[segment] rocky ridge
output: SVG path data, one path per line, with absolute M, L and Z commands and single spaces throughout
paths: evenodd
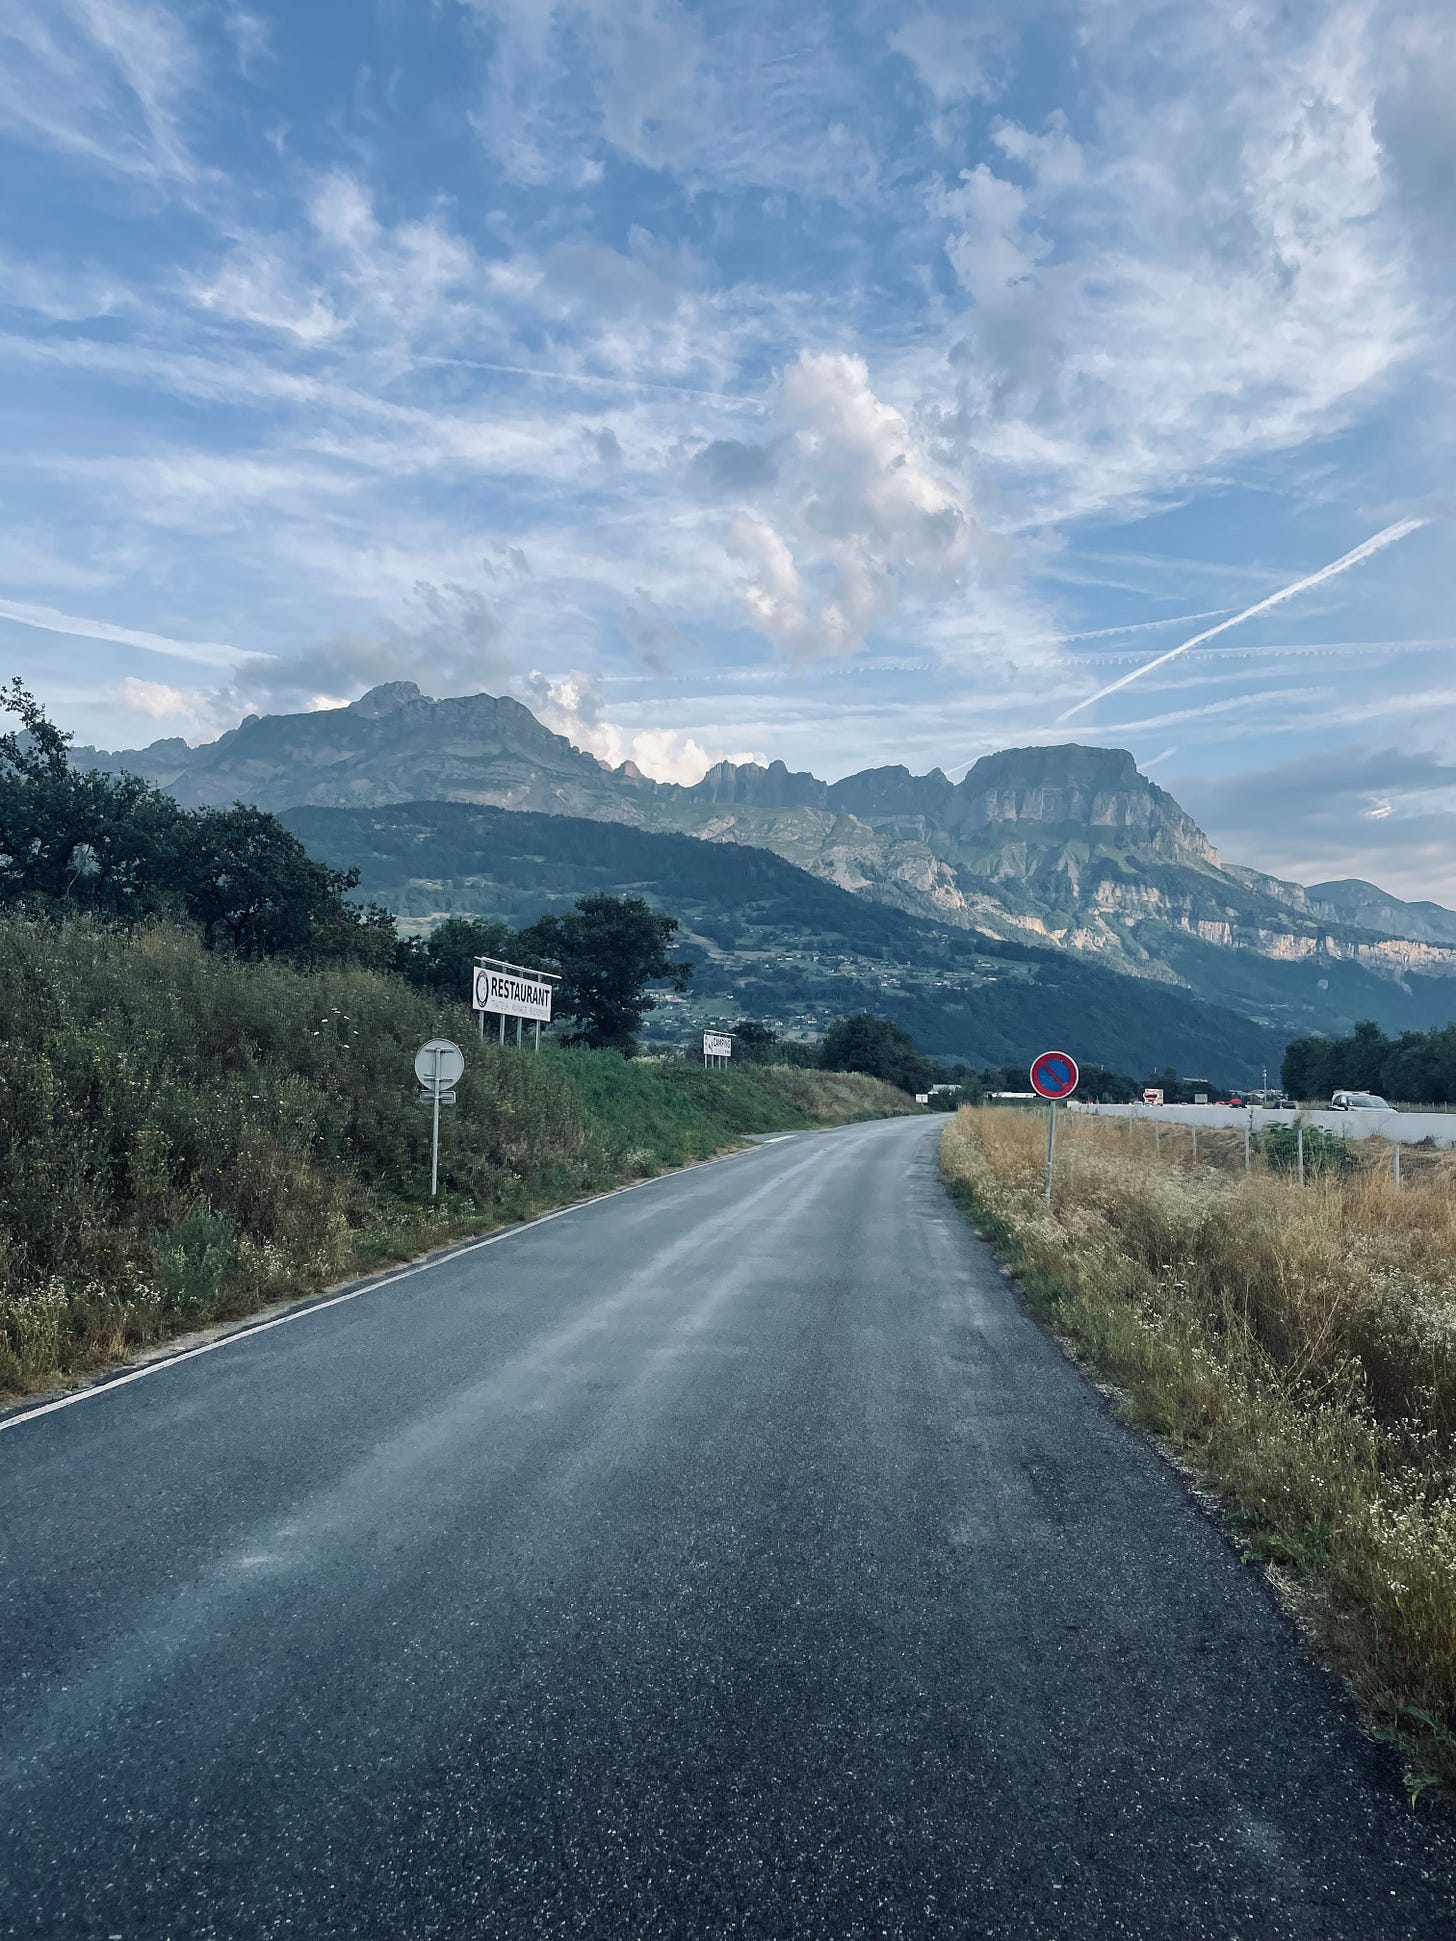
M 245 800 L 273 810 L 447 801 L 582 817 L 768 849 L 825 881 L 907 912 L 1002 938 L 1050 943 L 1160 981 L 1184 981 L 1175 944 L 1179 936 L 1220 953 L 1252 955 L 1279 964 L 1355 965 L 1382 978 L 1456 977 L 1456 914 L 1433 904 L 1406 904 L 1365 883 L 1343 882 L 1306 887 L 1223 862 L 1214 846 L 1172 796 L 1141 774 L 1128 751 L 1072 744 L 1003 750 L 978 760 L 958 783 L 938 769 L 916 776 L 903 766 L 877 767 L 829 783 L 783 764 L 717 764 L 693 785 L 655 783 L 629 763 L 613 768 L 547 728 L 518 700 L 484 694 L 436 701 L 408 682 L 396 681 L 339 710 L 250 718 L 212 743 L 192 750 L 176 738 L 117 755 L 77 748 L 77 763 L 144 774 L 191 807 Z

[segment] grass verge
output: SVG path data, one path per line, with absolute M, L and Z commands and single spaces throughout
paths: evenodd
M 1318 1177 L 1303 1187 L 1283 1171 L 1192 1164 L 1183 1144 L 1133 1135 L 1116 1122 L 1062 1115 L 1053 1209 L 1042 1202 L 1046 1131 L 1039 1114 L 961 1110 L 942 1137 L 942 1166 L 949 1188 L 1018 1276 L 1031 1307 L 1121 1394 L 1126 1417 L 1158 1435 L 1225 1502 L 1248 1554 L 1276 1565 L 1298 1611 L 1406 1760 L 1412 1804 L 1430 1784 L 1456 1782 L 1456 1177 L 1437 1170 L 1398 1191 L 1388 1176 Z
M 165 927 L 122 933 L 83 923 L 55 927 L 13 919 L 0 924 L 0 1396 L 30 1393 L 121 1360 L 136 1349 L 619 1184 L 710 1156 L 747 1135 L 913 1111 L 905 1095 L 867 1078 L 770 1067 L 718 1072 L 683 1063 L 546 1047 L 539 1056 L 475 1039 L 468 1012 L 431 1003 L 395 979 L 351 968 L 305 973 L 281 964 L 241 965 L 202 951 L 191 931 Z M 453 1106 L 442 1112 L 439 1198 L 429 1199 L 430 1112 L 418 1104 L 412 1065 L 417 1046 L 436 1034 L 462 1042 L 468 1063 Z

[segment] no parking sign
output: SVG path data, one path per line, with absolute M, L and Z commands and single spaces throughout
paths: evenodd
M 1054 1050 L 1039 1054 L 1030 1068 L 1031 1083 L 1036 1093 L 1048 1101 L 1048 1137 L 1044 1197 L 1049 1205 L 1051 1198 L 1057 1102 L 1068 1098 L 1075 1090 L 1079 1080 L 1079 1070 L 1076 1060 L 1065 1052 Z
M 1060 1101 L 1071 1095 L 1079 1081 L 1079 1067 L 1072 1056 L 1062 1051 L 1047 1051 L 1038 1056 L 1031 1067 L 1030 1076 L 1032 1087 L 1039 1095 L 1052 1102 Z

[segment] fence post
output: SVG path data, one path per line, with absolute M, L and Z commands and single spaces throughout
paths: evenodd
M 1401 1187 L 1402 1182 L 1401 1169 L 1401 1145 L 1398 1139 L 1392 1141 L 1393 1165 L 1393 1173 L 1394 1185 L 1398 1191 Z
M 1191 1127 L 1192 1137 L 1192 1156 L 1193 1162 L 1196 1166 L 1198 1153 L 1198 1127 L 1195 1122 Z
M 1302 1187 L 1305 1183 L 1305 1151 L 1304 1128 L 1301 1123 L 1297 1128 L 1298 1174 L 1298 1181 Z
M 1243 1130 L 1244 1156 L 1244 1168 L 1247 1175 L 1251 1170 L 1251 1132 L 1252 1114 L 1248 1113 L 1246 1117 Z
M 1048 1101 L 1048 1132 L 1044 1194 L 1045 1203 L 1050 1207 L 1052 1196 L 1052 1189 L 1057 1101 L 1053 1099 Z

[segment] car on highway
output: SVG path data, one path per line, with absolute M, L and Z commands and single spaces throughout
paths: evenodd
M 1384 1098 L 1368 1092 L 1341 1090 L 1334 1092 L 1331 1101 L 1331 1110 L 1382 1110 L 1387 1111 L 1392 1109 Z

